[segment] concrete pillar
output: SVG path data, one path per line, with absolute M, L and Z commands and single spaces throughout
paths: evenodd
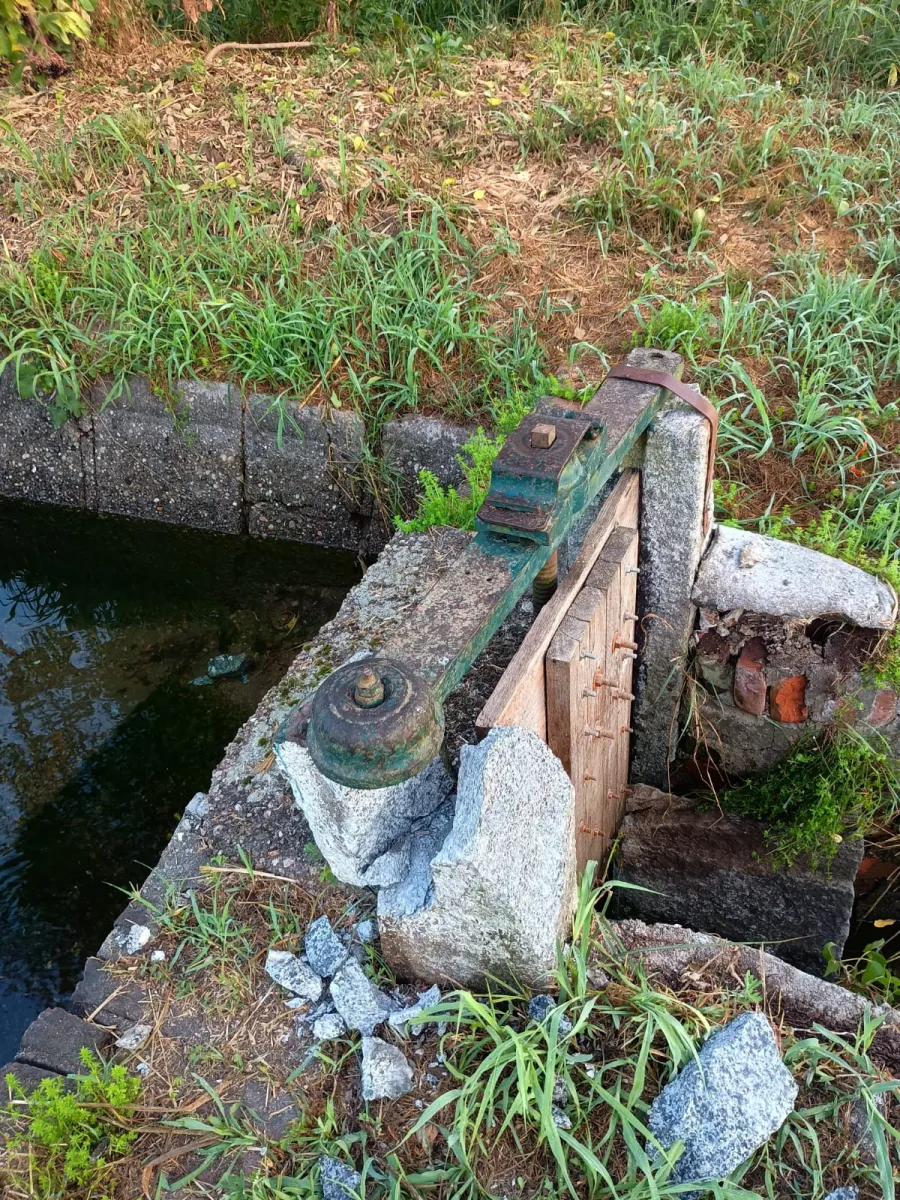
M 641 615 L 639 638 L 641 642 L 635 691 L 632 781 L 667 788 L 669 765 L 674 753 L 678 730 L 678 715 L 684 684 L 684 667 L 697 612 L 690 595 L 709 532 L 704 531 L 708 457 L 711 432 L 709 421 L 686 403 L 673 397 L 671 404 L 659 413 L 647 433 L 642 474 L 638 611 Z

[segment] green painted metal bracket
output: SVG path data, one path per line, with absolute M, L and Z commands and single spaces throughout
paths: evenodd
M 305 742 L 324 775 L 350 786 L 366 788 L 388 786 L 421 771 L 443 721 L 442 705 L 579 518 L 622 466 L 670 393 L 656 384 L 609 377 L 585 407 L 546 397 L 510 436 L 494 463 L 489 493 L 476 519 L 476 532 L 439 582 L 413 604 L 402 629 L 388 637 L 377 658 L 343 667 L 321 686 L 308 709 L 290 720 L 284 735 Z M 352 698 L 360 673 L 368 668 L 386 680 L 387 707 L 355 705 Z M 639 349 L 628 356 L 626 364 L 680 376 L 683 363 L 677 354 Z M 390 769 L 382 769 L 372 743 L 380 737 L 390 741 Z M 415 713 L 401 705 L 401 693 L 418 697 Z M 360 726 L 356 739 L 347 733 L 350 718 Z M 435 703 L 421 703 L 423 683 Z M 396 722 L 388 718 L 388 710 L 397 712 Z M 423 733 L 421 721 L 435 727 Z

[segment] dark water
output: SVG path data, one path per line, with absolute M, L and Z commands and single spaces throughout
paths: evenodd
M 0 1066 L 13 1056 L 24 1027 L 44 1006 L 65 1000 L 79 976 L 85 957 L 96 950 L 126 900 L 119 889 L 142 883 L 192 794 L 205 788 L 226 744 L 311 634 L 334 613 L 361 571 L 353 555 L 286 544 L 198 533 L 150 523 L 0 502 Z M 255 660 L 246 683 L 220 680 L 205 688 L 192 685 L 212 655 L 251 651 Z

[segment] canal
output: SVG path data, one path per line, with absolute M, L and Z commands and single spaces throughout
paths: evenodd
M 47 1005 L 66 1002 L 87 956 L 96 951 L 125 902 L 123 890 L 140 884 L 158 857 L 188 800 L 206 786 L 224 748 L 314 631 L 333 616 L 362 571 L 354 555 L 296 545 L 209 534 L 163 525 L 0 501 L 0 1065 L 14 1056 L 23 1028 Z M 250 656 L 246 668 L 233 678 L 206 679 L 209 660 L 224 654 Z

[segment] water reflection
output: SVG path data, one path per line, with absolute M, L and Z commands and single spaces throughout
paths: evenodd
M 140 883 L 167 840 L 177 815 L 194 792 L 204 789 L 225 745 L 312 632 L 333 615 L 360 570 L 351 555 L 203 534 L 144 523 L 0 503 L 0 1065 L 14 1053 L 21 1030 L 44 1005 L 64 999 L 76 982 L 84 958 L 96 949 L 125 900 L 117 889 Z M 248 682 L 220 680 L 205 689 L 190 686 L 213 654 L 251 652 L 255 661 Z

